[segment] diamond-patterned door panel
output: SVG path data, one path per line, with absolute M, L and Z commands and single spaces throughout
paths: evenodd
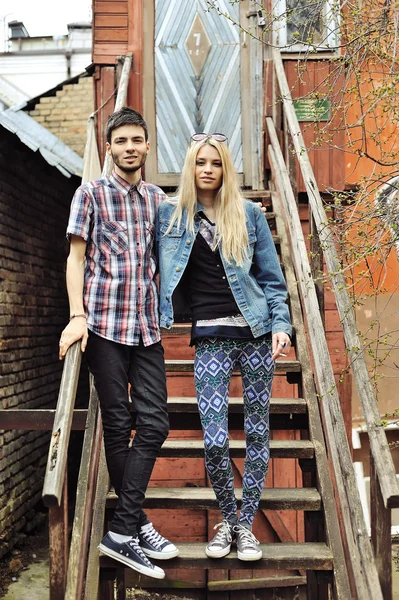
M 155 77 L 158 173 L 180 173 L 191 135 L 195 132 L 224 132 L 227 136 L 237 171 L 242 172 L 241 103 L 240 88 L 240 31 L 226 18 L 218 15 L 215 10 L 207 11 L 206 0 L 155 0 Z M 239 18 L 239 3 L 232 4 L 226 0 L 219 0 L 219 7 L 237 22 Z

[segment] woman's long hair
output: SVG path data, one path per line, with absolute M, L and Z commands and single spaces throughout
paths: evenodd
M 215 248 L 220 241 L 224 259 L 229 263 L 233 261 L 238 265 L 242 265 L 247 254 L 248 234 L 246 224 L 246 218 L 243 198 L 240 191 L 236 172 L 231 155 L 225 143 L 221 143 L 210 137 L 204 140 L 192 143 L 188 149 L 180 180 L 177 196 L 176 208 L 172 216 L 168 232 L 176 221 L 180 225 L 183 215 L 183 210 L 187 211 L 186 227 L 189 231 L 194 232 L 194 219 L 197 208 L 197 191 L 195 183 L 195 172 L 197 155 L 201 147 L 207 144 L 213 146 L 218 152 L 221 157 L 223 177 L 222 184 L 217 194 L 214 205 L 216 218 Z

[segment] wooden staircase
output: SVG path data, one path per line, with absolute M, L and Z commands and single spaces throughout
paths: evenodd
M 276 241 L 288 286 L 294 330 L 294 346 L 287 359 L 277 361 L 274 390 L 280 390 L 286 397 L 272 397 L 270 413 L 271 437 L 271 465 L 253 530 L 262 542 L 263 557 L 261 561 L 246 563 L 238 560 L 234 550 L 225 558 L 218 560 L 207 558 L 204 551 L 205 543 L 212 534 L 212 526 L 221 520 L 213 490 L 205 479 L 201 486 L 190 480 L 189 460 L 203 461 L 203 443 L 193 384 L 193 349 L 189 348 L 189 325 L 175 325 L 171 331 L 163 333 L 170 396 L 168 401 L 171 434 L 163 446 L 159 465 L 154 473 L 164 471 L 163 479 L 170 478 L 172 485 L 154 480 L 148 489 L 144 507 L 160 532 L 177 544 L 181 554 L 174 559 L 158 563 L 166 570 L 166 580 L 160 581 L 142 576 L 106 557 L 99 558 L 97 547 L 111 517 L 118 498 L 109 487 L 103 452 L 100 461 L 84 596 L 85 600 L 112 600 L 115 586 L 118 600 L 126 599 L 126 588 L 133 587 L 150 589 L 154 592 L 169 588 L 172 594 L 183 594 L 191 598 L 217 598 L 221 600 L 245 600 L 254 597 L 252 590 L 258 589 L 256 599 L 293 598 L 314 600 L 331 598 L 349 600 L 352 596 L 345 564 L 318 403 L 313 381 L 300 305 L 284 227 L 281 218 L 273 205 L 270 191 L 251 195 L 254 200 L 260 197 L 267 210 L 267 217 Z M 240 378 L 237 372 L 231 382 L 229 410 L 230 451 L 239 485 L 245 454 L 245 442 L 243 438 L 243 403 L 240 395 Z M 204 529 L 201 541 L 193 541 L 197 536 L 190 534 L 191 513 L 198 515 L 198 511 L 204 511 Z M 187 474 L 177 488 L 173 469 L 177 459 L 185 462 Z M 287 480 L 287 473 L 296 472 L 294 485 L 275 487 L 275 482 Z M 178 531 L 185 530 L 185 537 L 171 534 L 173 521 L 180 521 Z M 296 533 L 288 526 L 296 524 Z M 237 498 L 242 497 L 238 484 Z

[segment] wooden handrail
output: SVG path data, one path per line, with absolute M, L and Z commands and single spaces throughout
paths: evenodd
M 268 154 L 278 195 L 284 207 L 293 251 L 292 255 L 299 287 L 305 310 L 310 341 L 320 397 L 323 408 L 328 441 L 341 507 L 345 531 L 353 569 L 358 587 L 358 600 L 383 600 L 379 580 L 362 508 L 347 437 L 346 431 L 329 352 L 319 308 L 315 286 L 312 276 L 305 242 L 294 195 L 291 186 L 287 170 L 272 119 L 267 117 L 267 127 L 271 144 Z
M 56 505 L 60 506 L 61 502 L 67 462 L 67 455 L 77 388 L 81 362 L 81 342 L 77 341 L 68 350 L 65 359 L 51 438 L 45 477 L 42 496 L 44 504 L 48 507 Z
M 376 398 L 373 390 L 364 356 L 352 307 L 330 228 L 328 226 L 328 220 L 313 172 L 293 103 L 285 73 L 282 58 L 279 50 L 273 50 L 273 59 L 285 115 L 308 195 L 309 201 L 318 231 L 334 293 L 344 333 L 346 345 L 351 362 L 352 369 L 367 426 L 371 449 L 385 507 L 399 507 L 399 486 L 392 457 L 381 420 Z

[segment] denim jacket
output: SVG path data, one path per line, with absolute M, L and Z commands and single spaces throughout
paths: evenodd
M 248 256 L 244 261 L 242 266 L 237 266 L 234 261 L 228 263 L 224 258 L 221 250 L 220 254 L 229 284 L 238 307 L 250 327 L 255 338 L 270 332 L 274 333 L 282 331 L 291 336 L 291 322 L 287 303 L 287 289 L 279 263 L 272 236 L 263 212 L 257 205 L 249 201 L 245 201 L 246 220 L 249 241 Z M 172 297 L 188 263 L 194 241 L 199 229 L 200 217 L 196 213 L 193 233 L 187 230 L 185 212 L 179 227 L 175 221 L 171 231 L 166 233 L 176 205 L 171 201 L 165 201 L 159 206 L 156 224 L 156 237 L 159 256 L 160 286 L 160 326 L 168 329 L 172 327 L 174 318 L 173 314 Z M 202 206 L 198 203 L 198 211 L 203 210 Z

